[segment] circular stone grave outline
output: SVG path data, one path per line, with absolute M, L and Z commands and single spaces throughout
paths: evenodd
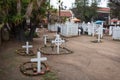
M 60 49 L 63 49 L 67 51 L 68 53 L 63 52 L 62 54 L 61 52 L 58 54 L 57 52 L 53 54 L 52 52 L 51 54 L 52 49 L 51 46 L 43 46 L 45 47 L 41 47 L 40 50 L 41 53 L 47 55 L 60 55 L 65 54 L 70 54 L 74 52 L 64 47 L 60 47 Z M 45 48 L 51 48 L 51 51 L 46 52 L 42 49 Z M 55 50 L 57 51 L 56 48 Z
M 47 38 L 46 41 L 47 43 L 51 43 L 52 40 L 55 40 L 55 38 Z M 66 41 L 64 42 L 68 42 L 68 40 L 66 38 L 61 38 L 61 39 Z
M 31 50 L 29 50 L 29 54 L 26 53 L 26 49 L 19 49 L 14 52 L 22 56 L 34 56 L 35 55 L 33 51 Z
M 29 64 L 34 65 L 32 64 L 37 62 L 33 62 L 27 61 L 29 62 L 23 62 L 25 63 L 21 64 L 19 68 L 21 73 L 27 76 L 34 76 L 43 75 L 48 72 L 50 71 L 50 70 L 47 64 L 43 62 L 41 62 L 41 65 L 45 67 L 45 70 L 40 72 L 41 73 L 37 73 L 37 66 L 33 68 L 34 67 L 27 67 L 26 69 L 25 65 Z M 33 73 L 26 72 L 29 70 L 33 71 Z M 42 68 L 41 67 L 41 69 L 42 69 Z M 35 70 L 35 71 L 34 72 L 34 70 Z
M 103 41 L 98 42 L 98 40 L 94 40 L 90 42 L 95 43 L 103 43 Z

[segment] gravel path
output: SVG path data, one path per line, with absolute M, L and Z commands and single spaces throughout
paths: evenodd
M 42 55 L 45 56 L 48 58 L 47 64 L 48 63 L 52 71 L 55 71 L 57 76 L 58 76 L 59 80 L 120 80 L 120 41 L 113 41 L 109 36 L 105 36 L 102 41 L 104 42 L 100 43 L 92 43 L 91 41 L 95 40 L 97 38 L 88 36 L 82 35 L 84 36 L 75 37 L 71 38 L 67 38 L 68 42 L 66 42 L 64 46 L 73 51 L 74 52 L 73 54 L 63 55 Z M 35 77 L 28 77 L 21 74 L 19 70 L 19 65 L 24 62 L 29 61 L 31 57 L 25 57 L 15 54 L 15 50 L 21 47 L 21 44 L 13 41 L 9 41 L 11 42 L 7 42 L 7 44 L 4 44 L 0 50 L 0 65 L 1 63 L 0 70 L 0 80 L 40 80 L 41 76 Z M 35 40 L 31 43 L 34 47 L 33 50 L 36 54 L 37 48 L 44 46 L 43 45 L 42 37 L 40 32 L 40 38 L 34 39 Z M 50 33 L 47 35 L 52 36 L 54 35 L 54 33 Z

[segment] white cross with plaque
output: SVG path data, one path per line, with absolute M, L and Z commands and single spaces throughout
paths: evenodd
M 28 44 L 30 43 L 28 42 L 27 41 L 25 46 L 22 46 L 22 48 L 26 48 L 26 53 L 29 54 L 29 48 L 32 48 L 33 46 Z
M 52 40 L 52 43 L 56 43 L 54 44 L 57 45 L 57 52 L 59 55 L 59 48 L 62 43 L 64 42 L 66 42 L 59 37 L 61 36 L 57 34 L 55 40 Z
M 44 38 L 44 45 L 48 44 L 47 43 L 47 36 L 49 35 L 45 35 L 43 36 Z
M 48 59 L 45 57 L 41 57 L 41 54 L 39 50 L 37 53 L 37 58 L 35 58 L 31 59 L 31 62 L 37 62 L 37 72 L 40 73 L 41 71 L 41 63 L 42 61 L 46 61 Z

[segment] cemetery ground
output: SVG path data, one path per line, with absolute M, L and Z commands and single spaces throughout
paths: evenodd
M 66 47 L 74 52 L 73 54 L 53 55 L 41 55 L 48 58 L 48 59 L 49 60 L 45 61 L 49 66 L 51 70 L 55 75 L 53 75 L 59 79 L 55 79 L 57 80 L 120 80 L 120 41 L 115 41 L 109 36 L 104 36 L 103 40 L 102 38 L 102 43 L 92 43 L 91 41 L 95 40 L 96 38 L 97 37 L 86 36 L 88 35 L 83 35 L 81 36 L 69 38 L 66 38 L 68 41 L 64 44 L 62 46 Z M 15 53 L 15 50 L 21 48 L 22 43 L 19 43 L 15 41 L 10 41 L 5 43 L 4 43 L 0 49 L 0 80 L 42 80 L 40 79 L 44 76 L 36 76 L 32 77 L 23 75 L 19 70 L 19 66 L 23 63 L 29 61 L 32 57 L 25 56 L 21 56 Z M 39 38 L 35 38 L 33 42 L 31 43 L 33 46 L 33 50 L 36 54 L 38 48 L 43 46 L 42 34 L 43 36 L 42 29 L 39 34 L 40 34 L 40 36 Z M 51 33 L 47 32 L 49 36 L 52 36 L 56 33 Z M 45 79 L 48 80 L 54 80 L 52 79 Z

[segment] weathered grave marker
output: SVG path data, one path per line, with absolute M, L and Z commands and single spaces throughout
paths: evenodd
M 22 48 L 26 48 L 26 53 L 29 54 L 29 48 L 32 48 L 33 46 L 28 44 L 30 43 L 28 42 L 27 41 L 25 46 L 22 46 Z
M 45 35 L 43 36 L 44 40 L 44 44 L 46 47 L 47 43 L 47 36 L 49 35 Z
M 37 58 L 35 58 L 31 59 L 31 62 L 37 62 L 37 72 L 40 73 L 41 71 L 41 63 L 42 61 L 46 61 L 48 59 L 45 57 L 41 57 L 41 54 L 39 50 L 37 53 Z
M 57 34 L 55 40 L 52 40 L 52 43 L 56 43 L 54 44 L 57 45 L 57 52 L 59 55 L 59 48 L 62 43 L 64 42 L 66 42 L 59 37 L 61 36 Z
M 81 33 L 81 29 L 78 29 L 78 34 L 80 37 Z

